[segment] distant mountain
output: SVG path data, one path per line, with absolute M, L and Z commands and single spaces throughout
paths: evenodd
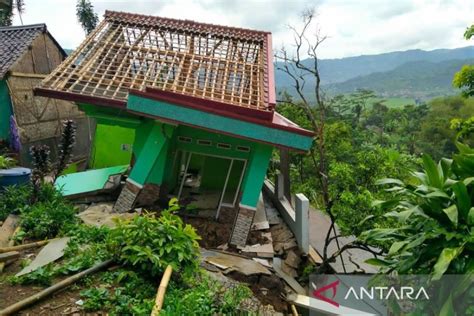
M 406 97 L 424 100 L 433 98 L 438 96 L 454 94 L 458 92 L 452 86 L 452 80 L 455 73 L 465 64 L 474 64 L 474 58 L 469 59 L 450 60 L 439 62 L 419 61 L 409 62 L 397 67 L 392 70 L 384 72 L 378 72 L 367 75 L 357 77 L 346 81 L 325 86 L 326 91 L 332 94 L 340 94 L 353 92 L 357 89 L 366 89 L 374 91 L 380 96 L 385 97 Z
M 453 92 L 451 86 L 452 76 L 464 63 L 472 63 L 474 58 L 474 46 L 453 49 L 439 49 L 431 51 L 413 50 L 372 55 L 352 57 L 337 59 L 324 59 L 319 61 L 322 83 L 328 90 L 336 93 L 353 91 L 358 88 L 369 88 L 381 94 L 392 96 L 419 98 L 425 98 L 440 93 L 435 96 Z M 275 73 L 277 91 L 286 90 L 291 93 L 291 79 L 283 72 L 277 69 Z M 308 93 L 314 83 L 309 81 L 306 86 Z M 302 61 L 307 64 L 311 63 L 310 59 Z M 279 63 L 274 64 L 278 67 Z

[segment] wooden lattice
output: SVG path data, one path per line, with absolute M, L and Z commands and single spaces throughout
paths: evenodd
M 269 47 L 269 33 L 200 23 L 184 20 L 177 20 L 118 12 L 107 11 L 104 19 L 71 56 L 43 81 L 41 88 L 71 94 L 122 101 L 126 101 L 129 89 L 145 90 L 147 86 L 162 90 L 264 111 L 273 111 L 271 97 L 269 97 Z

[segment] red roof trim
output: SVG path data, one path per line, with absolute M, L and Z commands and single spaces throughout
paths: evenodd
M 272 36 L 273 35 L 269 34 L 267 36 L 267 40 L 265 44 L 266 46 L 267 44 L 266 50 L 267 54 L 266 59 L 267 57 L 267 66 L 268 86 L 268 99 L 269 107 L 274 108 L 276 104 L 276 92 L 274 72 L 273 58 L 272 41 Z
M 211 109 L 196 102 L 183 101 L 180 97 L 175 97 L 172 102 L 165 100 L 154 92 L 134 90 L 132 88 L 128 93 L 135 95 L 155 100 L 167 102 L 190 108 L 218 115 L 252 123 L 286 131 L 310 137 L 314 136 L 314 133 L 308 130 L 303 129 L 286 119 L 286 125 L 281 124 L 281 115 L 276 112 L 272 113 L 272 119 L 271 121 L 256 119 L 252 117 L 245 116 L 231 112 L 223 111 L 220 109 Z
M 122 101 L 104 98 L 82 95 L 74 93 L 69 92 L 65 92 L 47 89 L 41 88 L 34 88 L 33 91 L 35 96 L 39 96 L 55 98 L 70 101 L 86 103 L 97 105 L 123 109 L 126 108 L 126 102 Z

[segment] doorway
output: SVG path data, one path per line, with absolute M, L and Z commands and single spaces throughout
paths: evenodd
M 178 150 L 175 161 L 178 165 L 177 186 L 175 190 L 178 200 L 189 199 L 195 201 L 191 204 L 200 209 L 216 210 L 216 220 L 222 207 L 234 207 L 237 203 L 247 162 L 245 159 L 240 159 L 200 153 Z

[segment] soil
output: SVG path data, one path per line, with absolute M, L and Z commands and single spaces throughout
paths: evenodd
M 17 315 L 65 315 L 81 313 L 79 306 L 74 303 L 80 299 L 79 292 L 87 287 L 78 282 L 76 284 L 56 293 L 50 297 L 31 306 L 16 314 Z M 35 285 L 13 285 L 7 280 L 21 270 L 20 264 L 21 260 L 17 260 L 13 263 L 5 267 L 0 279 L 0 309 L 4 308 L 22 300 L 44 289 L 43 287 Z M 35 252 L 35 250 L 22 252 L 22 257 L 25 257 L 29 253 Z M 57 278 L 53 280 L 53 284 L 56 283 L 65 278 Z M 96 275 L 96 277 L 100 276 L 100 273 Z
M 288 312 L 288 304 L 281 296 L 284 291 L 284 284 L 282 280 L 275 275 L 269 275 L 271 276 L 263 275 L 257 276 L 259 275 L 246 276 L 240 273 L 236 272 L 230 272 L 227 276 L 237 281 L 247 283 L 254 294 L 263 305 L 272 305 L 276 311 L 281 312 Z

